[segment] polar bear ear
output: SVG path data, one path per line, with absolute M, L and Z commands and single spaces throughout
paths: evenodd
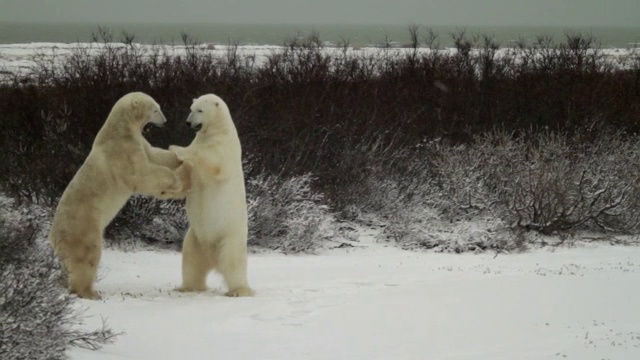
M 193 103 L 195 103 L 197 99 L 194 98 L 193 101 Z
M 133 99 L 132 99 L 130 104 L 131 108 L 131 111 L 135 119 L 142 119 L 144 116 L 144 109 L 143 102 L 141 99 L 135 98 Z

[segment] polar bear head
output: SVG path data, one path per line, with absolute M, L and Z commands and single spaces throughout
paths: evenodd
M 187 119 L 187 125 L 197 131 L 201 131 L 205 132 L 216 129 L 221 130 L 233 125 L 229 110 L 226 104 L 219 96 L 212 94 L 205 94 L 194 100 L 191 106 L 191 112 Z
M 114 110 L 118 111 L 120 115 L 118 118 L 123 119 L 132 125 L 138 127 L 142 127 L 148 123 L 151 123 L 157 126 L 163 126 L 167 121 L 160 108 L 159 104 L 150 96 L 141 92 L 132 92 L 122 97 L 114 106 Z

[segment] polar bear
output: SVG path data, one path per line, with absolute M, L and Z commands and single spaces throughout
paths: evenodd
M 102 247 L 104 229 L 134 193 L 159 197 L 167 192 L 181 191 L 183 184 L 172 169 L 176 169 L 181 163 L 171 151 L 152 147 L 142 135 L 142 129 L 149 122 L 162 127 L 166 120 L 158 104 L 148 95 L 135 91 L 124 96 L 115 103 L 106 121 L 96 136 L 90 153 L 65 190 L 56 208 L 49 235 L 49 240 L 64 266 L 70 291 L 83 298 L 92 299 L 100 298 L 93 288 Z
M 168 149 L 174 152 L 183 164 L 176 170 L 189 192 L 168 193 L 168 197 L 177 198 L 186 197 L 186 209 L 190 224 L 184 239 L 182 254 L 182 273 L 183 281 L 179 291 L 204 291 L 206 287 L 206 278 L 210 270 L 215 270 L 221 273 L 228 288 L 225 295 L 231 297 L 252 296 L 253 292 L 247 282 L 247 242 L 248 228 L 246 200 L 240 141 L 228 107 L 221 98 L 213 94 L 206 94 L 194 100 L 187 123 L 198 132 L 191 144 L 185 148 L 172 145 Z

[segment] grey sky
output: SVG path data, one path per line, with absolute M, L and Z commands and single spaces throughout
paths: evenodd
M 640 0 L 97 0 L 0 0 L 0 21 L 92 22 L 101 23 L 126 22 L 172 22 L 176 23 L 195 22 L 242 23 L 309 24 L 339 23 L 344 24 L 401 24 L 416 23 L 428 25 L 471 25 L 596 26 L 640 26 Z

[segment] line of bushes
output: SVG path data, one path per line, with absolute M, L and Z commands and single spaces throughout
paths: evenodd
M 638 235 L 640 228 L 640 140 L 637 135 L 623 135 L 619 133 L 605 133 L 589 143 L 585 143 L 581 134 L 540 133 L 535 136 L 519 136 L 503 131 L 495 131 L 476 136 L 471 144 L 464 146 L 446 146 L 433 142 L 407 152 L 392 154 L 359 185 L 361 197 L 360 207 L 388 217 L 388 225 L 382 235 L 407 248 L 421 248 L 455 252 L 497 250 L 522 250 L 529 244 L 537 242 L 560 243 L 580 232 L 614 235 Z M 393 162 L 405 164 L 401 170 L 389 171 L 383 167 Z
M 31 72 L 0 85 L 0 124 L 1 136 L 0 189 L 18 200 L 53 205 L 89 151 L 93 139 L 116 99 L 130 91 L 145 91 L 156 99 L 174 126 L 160 130 L 149 128 L 146 135 L 155 146 L 187 145 L 194 135 L 182 125 L 192 98 L 212 91 L 227 100 L 239 131 L 245 156 L 252 163 L 246 177 L 282 185 L 293 177 L 314 176 L 310 190 L 324 195 L 324 201 L 334 212 L 347 216 L 381 207 L 362 198 L 371 197 L 363 185 L 382 172 L 392 179 L 418 163 L 430 182 L 443 181 L 435 163 L 436 155 L 413 150 L 433 141 L 445 146 L 474 143 L 474 138 L 501 129 L 515 138 L 536 138 L 541 134 L 580 134 L 572 139 L 588 149 L 605 132 L 616 131 L 624 139 L 640 131 L 640 53 L 632 52 L 626 56 L 610 57 L 597 47 L 596 39 L 580 35 L 569 35 L 559 43 L 543 36 L 529 44 L 522 42 L 512 49 L 501 49 L 489 36 L 469 36 L 463 32 L 452 34 L 456 48 L 453 52 L 437 51 L 437 35 L 412 27 L 410 49 L 383 48 L 380 52 L 326 51 L 317 35 L 291 41 L 262 60 L 240 54 L 234 45 L 220 57 L 183 35 L 186 52 L 179 56 L 163 46 L 147 47 L 136 45 L 128 34 L 122 46 L 113 44 L 113 35 L 101 28 L 95 38 L 102 43 L 98 52 L 84 47 L 65 58 L 39 58 Z M 406 177 L 393 186 L 407 190 L 417 181 Z M 249 197 L 266 192 L 261 186 L 250 187 Z

